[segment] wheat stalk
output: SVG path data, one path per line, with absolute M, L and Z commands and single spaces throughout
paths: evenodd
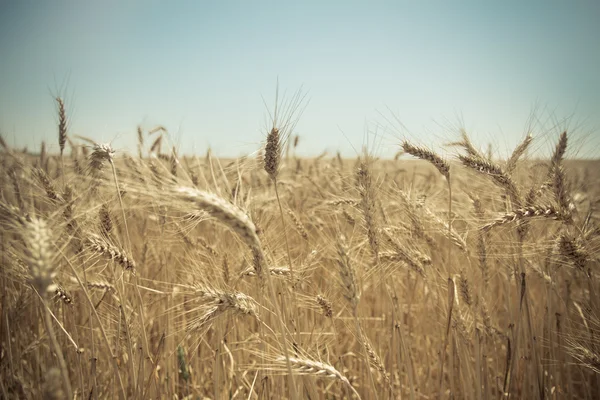
M 418 158 L 425 160 L 429 162 L 448 180 L 450 179 L 450 168 L 449 164 L 438 155 L 434 152 L 424 147 L 412 145 L 408 141 L 404 141 L 401 146 L 405 152 Z
M 517 221 L 525 220 L 537 217 L 542 217 L 550 219 L 559 220 L 565 219 L 567 217 L 552 205 L 535 205 L 516 209 L 511 212 L 507 213 L 501 215 L 491 222 L 481 227 L 484 232 L 495 227 Z
M 360 395 L 345 376 L 331 365 L 320 361 L 317 361 L 306 358 L 290 357 L 289 360 L 294 370 L 301 375 L 309 375 L 322 377 L 341 381 L 343 383 L 360 399 Z M 279 363 L 284 363 L 287 359 L 283 356 L 279 356 L 274 360 Z
M 62 203 L 64 201 L 49 178 L 44 169 L 40 168 L 34 168 L 33 173 L 34 177 L 41 183 L 46 193 L 48 198 L 54 202 L 58 203 Z
M 508 174 L 512 173 L 516 167 L 518 161 L 521 157 L 526 151 L 533 140 L 533 136 L 530 134 L 528 134 L 519 145 L 515 148 L 507 162 L 505 167 Z
M 232 292 L 224 291 L 204 286 L 199 286 L 194 293 L 202 300 L 206 301 L 209 306 L 209 310 L 202 315 L 192 325 L 188 327 L 188 331 L 195 331 L 211 322 L 219 316 L 227 312 L 235 314 L 252 316 L 258 319 L 259 315 L 257 304 L 255 300 L 246 294 L 239 292 Z
M 137 129 L 138 149 L 138 155 L 139 159 L 143 159 L 143 153 L 144 141 L 143 132 L 141 126 L 138 126 Z
M 333 309 L 332 302 L 327 299 L 323 296 L 321 295 L 317 295 L 315 299 L 322 311 L 324 316 L 328 318 L 332 318 L 333 316 Z
M 290 209 L 288 209 L 287 212 L 292 221 L 301 237 L 306 241 L 310 240 L 309 239 L 308 233 L 304 225 L 297 215 Z
M 67 119 L 66 115 L 65 106 L 63 99 L 58 96 L 56 99 L 58 106 L 59 121 L 58 128 L 58 137 L 60 152 L 61 157 L 62 157 L 64 149 L 67 139 Z
M 62 351 L 54 333 L 51 317 L 46 305 L 48 293 L 58 289 L 54 281 L 56 274 L 55 264 L 53 255 L 52 244 L 49 229 L 45 221 L 39 218 L 32 218 L 23 225 L 22 237 L 25 244 L 24 249 L 25 257 L 29 266 L 31 278 L 31 284 L 40 296 L 44 310 L 43 314 L 46 330 L 59 364 L 65 392 L 69 399 L 73 398 L 73 393 L 68 373 L 67 366 Z
M 363 215 L 367 232 L 367 236 L 369 241 L 369 245 L 374 257 L 374 264 L 377 265 L 379 261 L 379 222 L 377 217 L 376 208 L 375 190 L 372 184 L 372 178 L 370 170 L 370 167 L 367 162 L 362 162 L 356 172 L 356 186 L 361 200 L 360 203 L 360 209 Z
M 109 243 L 101 237 L 92 233 L 88 233 L 86 238 L 90 248 L 96 252 L 102 254 L 115 261 L 125 269 L 135 273 L 136 262 L 122 249 Z
M 509 195 L 515 206 L 519 207 L 521 204 L 521 200 L 519 191 L 515 183 L 508 174 L 497 165 L 487 160 L 472 156 L 468 156 L 458 155 L 460 161 L 467 167 L 475 170 L 486 175 L 490 176 L 495 183 L 502 188 L 504 188 L 508 195 Z

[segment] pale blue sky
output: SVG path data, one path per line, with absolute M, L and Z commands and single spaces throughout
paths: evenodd
M 81 134 L 99 141 L 111 141 L 117 149 L 135 152 L 137 124 L 148 128 L 161 124 L 169 129 L 180 153 L 205 152 L 209 144 L 217 155 L 230 156 L 256 151 L 264 137 L 266 111 L 261 96 L 271 105 L 277 78 L 281 89 L 292 92 L 302 85 L 311 100 L 295 130 L 301 135 L 300 149 L 303 154 L 317 154 L 324 150 L 352 155 L 367 141 L 365 132 L 379 124 L 376 139 L 369 137 L 372 149 L 379 155 L 395 154 L 399 138 L 405 137 L 433 147 L 452 139 L 460 120 L 483 148 L 490 142 L 501 156 L 526 133 L 528 117 L 535 108 L 540 119 L 535 131 L 541 138 L 536 149 L 548 152 L 558 131 L 550 129 L 556 123 L 569 126 L 574 132 L 573 148 L 580 157 L 600 157 L 600 2 L 552 1 L 528 2 L 370 1 L 238 2 L 104 1 L 0 1 L 0 131 L 10 144 L 38 149 L 42 139 L 57 150 L 55 105 L 52 96 L 61 90 L 65 95 L 73 134 Z M 392 122 L 392 112 L 406 128 Z

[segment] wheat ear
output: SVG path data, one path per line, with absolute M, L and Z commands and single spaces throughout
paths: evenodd
M 193 188 L 187 187 L 175 187 L 171 195 L 182 200 L 195 204 L 199 208 L 208 211 L 213 217 L 232 230 L 243 240 L 252 251 L 254 259 L 254 264 L 258 275 L 261 279 L 266 281 L 269 288 L 271 299 L 275 307 L 278 318 L 281 337 L 281 347 L 287 355 L 286 339 L 286 331 L 283 316 L 283 311 L 276 305 L 278 304 L 273 285 L 270 278 L 270 274 L 263 271 L 266 260 L 258 234 L 257 228 L 251 219 L 239 208 L 219 197 L 210 193 Z M 295 398 L 295 388 L 290 364 L 289 368 L 290 392 L 292 397 Z M 167 196 L 166 201 L 172 200 Z
M 419 146 L 415 146 L 406 141 L 402 142 L 402 147 L 405 152 L 418 158 L 425 160 L 429 162 L 448 180 L 450 179 L 450 168 L 449 164 L 438 155 L 434 152 L 424 147 Z
M 490 176 L 495 183 L 506 191 L 515 206 L 519 207 L 522 201 L 516 184 L 508 174 L 497 165 L 490 161 L 475 157 L 459 155 L 460 161 L 467 167 L 489 176 Z
M 541 217 L 558 220 L 566 219 L 567 217 L 556 208 L 550 205 L 533 205 L 527 207 L 516 209 L 511 212 L 503 214 L 491 222 L 481 227 L 484 232 L 494 227 L 517 221 L 525 220 L 537 217 Z
M 345 376 L 331 365 L 326 363 L 305 358 L 294 357 L 290 357 L 289 360 L 294 370 L 301 374 L 313 375 L 341 381 L 343 383 L 360 399 L 360 395 Z M 285 356 L 281 356 L 276 359 L 276 362 L 282 363 L 286 361 Z
M 28 220 L 23 228 L 23 238 L 25 245 L 25 254 L 32 278 L 31 283 L 40 297 L 44 311 L 43 313 L 46 330 L 52 346 L 58 360 L 62 376 L 65 393 L 69 399 L 73 399 L 73 393 L 68 373 L 68 369 L 62 351 L 54 333 L 51 317 L 46 303 L 48 297 L 48 293 L 54 291 L 57 287 L 53 282 L 56 273 L 51 240 L 49 230 L 45 221 L 38 218 L 32 218 Z

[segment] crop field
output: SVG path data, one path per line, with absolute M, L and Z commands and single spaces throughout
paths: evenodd
M 529 157 L 528 150 L 537 139 L 528 135 L 506 160 L 481 152 L 465 133 L 459 134 L 446 159 L 417 143 L 399 141 L 397 159 L 378 159 L 366 152 L 353 160 L 329 154 L 309 159 L 295 157 L 298 140 L 283 123 L 267 131 L 265 145 L 250 156 L 234 159 L 176 154 L 163 128 L 139 132 L 139 151 L 130 154 L 66 133 L 64 105 L 60 102 L 59 153 L 20 151 L 2 142 L 0 182 L 1 263 L 0 398 L 89 399 L 545 399 L 600 399 L 600 341 L 599 254 L 600 162 L 569 159 L 569 132 L 557 131 L 551 138 L 552 155 L 544 160 Z

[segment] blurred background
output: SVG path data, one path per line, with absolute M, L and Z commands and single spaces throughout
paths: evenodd
M 541 140 L 534 141 L 533 155 L 548 156 L 562 128 L 570 131 L 570 157 L 595 158 L 600 157 L 600 1 L 469 2 L 339 1 L 269 2 L 223 1 L 219 2 L 179 1 L 76 2 L 72 1 L 0 1 L 0 133 L 10 145 L 36 152 L 44 139 L 50 151 L 58 151 L 56 96 L 64 97 L 69 117 L 69 134 L 86 136 L 100 142 L 110 142 L 118 150 L 135 153 L 137 125 L 145 130 L 164 125 L 180 154 L 203 153 L 210 147 L 216 156 L 229 157 L 256 152 L 265 138 L 278 84 L 281 96 L 291 96 L 302 87 L 306 105 L 294 132 L 300 135 L 298 154 L 313 157 L 326 151 L 352 157 L 365 145 L 378 157 L 394 156 L 403 137 L 436 148 L 455 139 L 463 127 L 481 149 L 491 145 L 496 157 L 505 157 L 528 131 Z

